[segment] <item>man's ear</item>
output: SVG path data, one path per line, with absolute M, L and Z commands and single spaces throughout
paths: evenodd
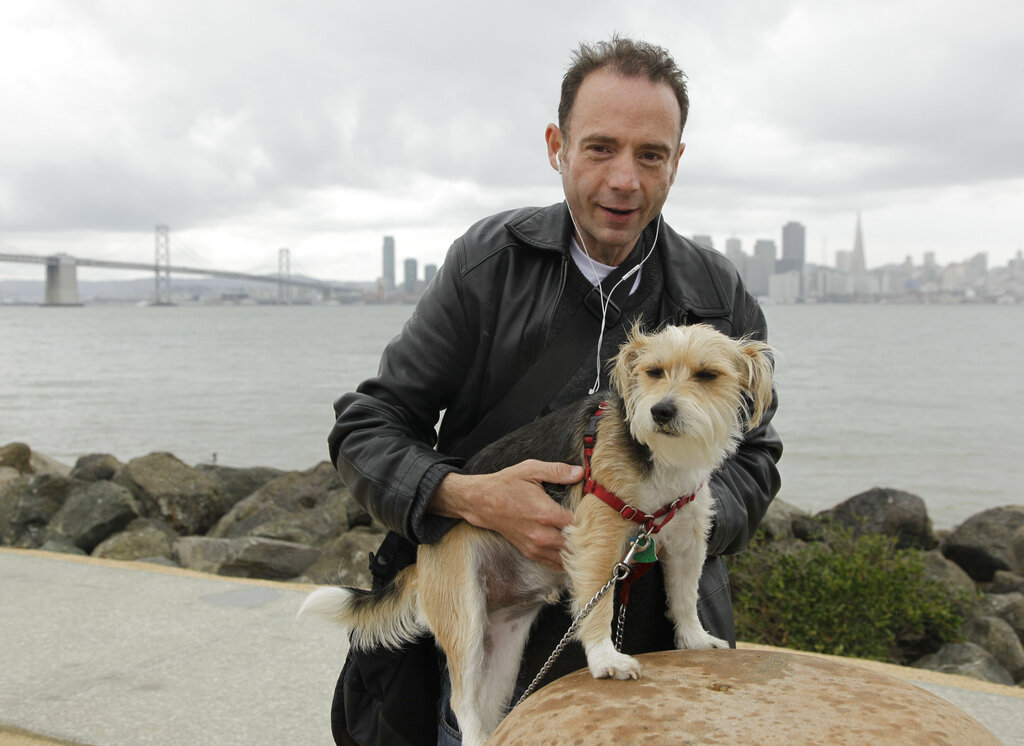
M 561 169 L 558 160 L 558 156 L 563 146 L 563 139 L 561 131 L 555 123 L 549 123 L 545 130 L 545 139 L 547 147 L 549 162 L 554 169 L 560 173 Z

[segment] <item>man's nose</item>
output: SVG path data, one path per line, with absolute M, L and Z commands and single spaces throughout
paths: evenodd
M 610 171 L 608 181 L 611 188 L 621 191 L 633 191 L 639 188 L 638 165 L 632 155 L 624 152 L 618 155 L 610 164 Z

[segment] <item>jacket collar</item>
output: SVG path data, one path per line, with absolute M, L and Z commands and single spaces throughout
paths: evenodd
M 723 316 L 729 313 L 731 298 L 727 297 L 718 274 L 714 271 L 710 260 L 705 254 L 708 250 L 698 246 L 663 223 L 659 232 L 658 245 L 666 275 L 665 300 L 675 307 L 675 316 L 684 317 L 692 313 L 701 316 Z M 550 206 L 519 211 L 504 225 L 521 243 L 540 249 L 559 252 L 567 257 L 569 243 L 574 227 L 565 201 Z M 654 241 L 657 219 L 644 228 L 644 238 L 646 242 Z

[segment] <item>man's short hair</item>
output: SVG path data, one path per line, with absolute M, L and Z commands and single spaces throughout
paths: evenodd
M 607 69 L 625 78 L 647 78 L 650 82 L 667 84 L 675 94 L 680 108 L 681 133 L 687 119 L 689 104 L 685 74 L 678 67 L 666 49 L 649 43 L 616 36 L 609 41 L 603 41 L 592 44 L 582 43 L 573 54 L 572 62 L 563 78 L 558 112 L 559 128 L 567 134 L 570 115 L 580 87 L 585 77 L 596 70 Z

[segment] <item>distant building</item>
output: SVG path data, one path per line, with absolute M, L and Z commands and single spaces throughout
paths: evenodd
M 436 264 L 429 263 L 424 265 L 424 284 L 429 285 L 432 280 L 437 273 L 438 268 Z
M 770 278 L 775 272 L 777 249 L 776 243 L 769 239 L 759 239 L 754 243 L 753 256 L 746 264 L 744 279 L 750 292 L 756 296 L 767 297 L 770 292 Z
M 785 224 L 782 229 L 782 257 L 779 261 L 776 270 L 780 274 L 792 271 L 801 271 L 805 263 L 806 235 L 805 227 L 799 222 L 792 221 Z
M 407 258 L 404 263 L 404 275 L 403 290 L 410 295 L 416 292 L 416 285 L 418 265 L 416 258 Z
M 385 290 L 394 290 L 396 281 L 395 266 L 395 242 L 393 236 L 384 236 L 383 243 L 383 260 L 382 275 Z
M 712 237 L 708 235 L 698 234 L 692 237 L 693 242 L 705 248 L 714 250 L 714 247 Z
M 866 263 L 860 213 L 858 210 L 856 224 L 854 246 L 851 253 L 849 273 L 855 275 L 862 275 L 866 273 Z

